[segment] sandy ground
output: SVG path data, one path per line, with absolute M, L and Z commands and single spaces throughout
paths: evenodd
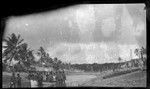
M 102 76 L 97 77 L 96 79 L 92 79 L 92 80 L 86 83 L 82 84 L 82 86 L 90 86 L 94 87 L 92 86 L 103 87 L 146 87 L 146 81 L 147 83 L 146 78 L 147 80 L 146 76 L 146 72 L 145 71 L 141 72 L 143 71 L 139 71 L 135 72 L 123 75 L 116 77 L 106 79 L 102 79 Z
M 137 72 L 139 71 L 123 75 L 116 77 L 105 79 L 101 78 L 105 75 L 110 73 L 109 72 L 95 73 L 81 73 L 68 75 L 66 76 L 67 80 L 66 81 L 66 85 L 69 87 L 75 87 L 79 86 L 84 87 L 88 86 L 92 87 L 96 86 L 97 87 L 146 87 L 146 72 Z M 3 76 L 3 88 L 8 88 L 9 83 L 8 85 L 9 80 L 7 76 L 10 76 L 10 73 L 2 73 L 5 74 L 5 79 Z M 23 79 L 22 84 L 23 82 L 24 87 L 29 87 L 29 80 L 27 80 L 24 76 L 28 74 L 21 74 Z
M 94 78 L 96 78 L 95 73 L 73 73 L 75 74 L 70 74 L 66 76 L 66 85 L 70 87 L 71 86 L 77 86 L 84 83 L 85 82 L 86 82 Z M 8 88 L 9 86 L 9 84 L 11 73 L 3 72 L 3 80 L 2 78 L 3 82 L 2 86 L 3 84 L 3 88 Z M 23 87 L 29 87 L 30 84 L 28 78 L 27 80 L 25 76 L 26 76 L 29 74 L 21 73 L 20 74 L 22 78 L 22 81 Z M 47 87 L 47 82 L 46 85 Z
M 85 82 L 89 81 L 94 78 L 96 78 L 96 76 L 94 75 L 69 75 L 71 76 L 67 76 L 66 85 L 69 86 L 79 86 L 79 85 L 84 83 Z

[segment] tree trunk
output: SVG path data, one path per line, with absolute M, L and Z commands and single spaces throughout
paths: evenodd
M 144 63 L 143 58 L 143 53 L 141 51 L 141 62 L 142 60 L 141 65 L 141 69 L 143 70 Z

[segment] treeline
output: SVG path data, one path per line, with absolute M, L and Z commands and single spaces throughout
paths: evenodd
M 73 64 L 72 63 L 71 68 L 85 71 L 92 71 L 96 72 L 101 71 L 113 70 L 114 71 L 120 68 L 121 68 L 121 66 L 125 64 L 125 66 L 129 67 L 128 63 L 126 62 L 128 61 L 124 62 L 120 62 L 123 60 L 121 57 L 118 57 L 118 59 L 119 63 L 109 63 L 99 64 L 95 63 L 91 64 Z M 140 48 L 138 48 L 134 50 L 134 52 L 138 57 L 138 59 L 133 59 L 129 61 L 128 62 L 131 62 L 131 65 L 136 67 L 140 66 L 138 67 L 144 68 L 145 65 L 146 67 L 147 57 L 147 52 L 146 48 L 142 47 Z
M 24 38 L 23 40 L 20 35 L 17 35 L 13 33 L 2 40 L 5 42 L 5 45 L 3 45 L 2 58 L 2 66 L 3 71 L 9 68 L 12 72 L 15 71 L 27 71 L 27 70 L 32 68 L 33 69 L 31 66 L 51 67 L 52 67 L 57 70 L 57 69 L 61 68 L 69 70 L 73 70 L 78 69 L 76 70 L 91 71 L 101 71 L 114 70 L 120 67 L 123 63 L 120 61 L 124 60 L 120 57 L 118 59 L 119 63 L 111 63 L 99 64 L 95 63 L 91 64 L 74 64 L 66 63 L 62 62 L 59 58 L 58 60 L 57 57 L 53 58 L 49 55 L 42 46 L 35 52 L 37 53 L 32 53 L 36 50 L 31 50 L 33 49 L 28 47 L 28 43 L 24 42 Z M 142 59 L 143 63 L 145 61 L 144 56 L 145 54 L 146 56 L 146 48 L 142 47 L 142 48 L 135 49 L 134 53 L 140 58 L 138 59 Z M 34 55 L 40 56 L 40 59 L 37 61 L 33 60 L 35 59 Z M 18 63 L 14 65 L 11 65 L 12 60 L 14 60 L 18 61 Z M 140 61 L 139 63 L 141 63 Z
M 98 72 L 99 71 L 100 72 L 110 70 L 114 70 L 118 68 L 119 66 L 123 64 L 124 63 L 108 63 L 100 64 L 94 63 L 92 64 L 72 64 L 71 67 L 75 69 L 82 70 L 86 72 L 91 72 L 89 71 Z
M 32 50 L 32 48 L 29 48 L 28 43 L 24 42 L 24 39 L 21 38 L 21 35 L 17 35 L 14 33 L 13 33 L 5 38 L 3 38 L 3 43 L 6 43 L 1 47 L 3 47 L 2 52 L 2 67 L 3 71 L 20 72 L 27 71 L 31 69 L 36 69 L 32 66 L 47 67 L 51 67 L 55 69 L 56 70 L 58 70 L 60 68 L 66 69 L 70 69 L 70 63 L 65 63 L 61 61 L 61 60 L 56 57 L 54 58 L 50 57 L 49 53 L 47 53 L 43 47 L 38 47 L 40 48 L 36 50 Z M 38 56 L 40 57 L 38 61 L 35 61 L 35 57 L 34 55 Z M 11 64 L 13 60 L 18 61 L 18 63 L 11 65 Z

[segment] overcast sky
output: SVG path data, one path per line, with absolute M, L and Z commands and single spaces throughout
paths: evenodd
M 65 62 L 78 63 L 95 63 L 118 62 L 119 55 L 123 60 L 130 60 L 130 49 L 132 49 L 132 58 L 136 58 L 134 53 L 134 49 L 142 46 L 146 47 L 146 12 L 144 9 L 145 4 L 88 4 L 84 4 L 82 5 L 78 5 L 66 8 L 63 8 L 59 10 L 40 13 L 23 16 L 13 16 L 8 20 L 6 30 L 6 36 L 12 33 L 21 34 L 22 38 L 28 43 L 30 48 L 37 50 L 42 45 L 52 58 L 55 57 Z

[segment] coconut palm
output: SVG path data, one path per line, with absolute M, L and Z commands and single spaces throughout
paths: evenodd
M 53 65 L 53 61 L 51 57 L 50 57 L 48 53 L 46 53 L 46 57 L 44 58 L 45 64 L 47 67 L 52 67 Z
M 40 47 L 38 50 L 38 55 L 41 56 L 40 61 L 41 65 L 43 63 L 46 63 L 46 53 L 43 47 Z
M 28 49 L 27 56 L 27 61 L 31 63 L 32 64 L 34 64 L 35 63 L 33 54 L 33 50 Z
M 59 68 L 58 64 L 58 60 L 56 56 L 54 59 L 54 61 L 53 66 L 55 70 L 58 70 Z
M 62 68 L 62 61 L 60 60 L 58 60 L 58 67 L 61 68 Z
M 52 67 L 54 64 L 54 62 L 52 58 L 50 56 L 47 61 L 48 64 Z
M 139 57 L 139 60 L 137 62 L 139 65 L 142 70 L 144 66 L 144 61 L 145 61 L 143 57 L 143 55 L 147 54 L 146 53 L 146 49 L 143 47 L 140 48 L 142 49 L 135 49 L 134 53 Z
M 39 51 L 41 55 L 41 57 L 46 57 L 46 53 L 43 47 L 41 47 L 40 46 Z
M 55 57 L 53 63 L 54 70 L 55 69 L 57 70 L 63 68 L 63 62 L 62 61 L 57 59 L 57 57 Z
M 5 62 L 9 62 L 9 67 L 13 59 L 16 60 L 21 60 L 19 58 L 19 54 L 18 53 L 20 49 L 20 46 L 24 39 L 21 39 L 19 34 L 17 37 L 13 32 L 12 34 L 4 39 L 3 40 L 6 44 L 7 45 L 2 47 L 5 48 L 5 49 L 2 55 L 4 55 L 1 57 L 6 58 L 4 60 Z
M 41 58 L 40 57 L 39 63 L 42 65 L 44 62 L 44 66 L 51 67 L 54 65 L 55 65 L 54 62 L 51 57 L 50 58 L 48 52 L 47 54 L 43 47 L 40 47 L 38 50 L 38 54 Z
M 134 53 L 140 58 L 140 49 L 135 49 Z
M 141 57 L 142 59 L 145 54 L 146 56 L 146 48 L 142 47 L 141 50 Z
M 22 64 L 23 64 L 25 68 L 29 68 L 31 64 L 32 65 L 34 62 L 34 57 L 32 52 L 34 51 L 30 49 L 28 49 L 28 45 L 25 43 L 21 45 L 20 46 L 19 55 L 21 56 L 19 56 L 21 60 L 20 60 Z
M 140 52 L 141 56 L 141 59 L 143 63 L 143 68 L 145 66 L 146 62 L 146 58 L 144 58 L 144 54 L 146 56 L 147 55 L 146 52 L 146 48 L 142 47 Z

